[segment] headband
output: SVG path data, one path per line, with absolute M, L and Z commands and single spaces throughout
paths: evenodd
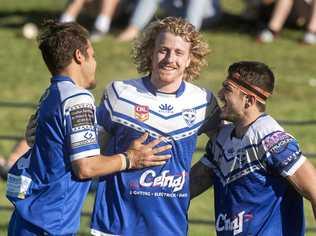
M 244 93 L 248 95 L 254 96 L 257 100 L 263 104 L 265 104 L 265 102 L 270 95 L 271 97 L 271 93 L 264 90 L 263 89 L 251 84 L 248 82 L 240 79 L 240 74 L 238 73 L 233 73 L 232 76 L 227 79 L 228 82 L 234 86 L 236 86 Z

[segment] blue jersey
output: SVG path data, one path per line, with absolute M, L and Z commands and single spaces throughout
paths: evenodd
M 173 156 L 165 165 L 137 170 L 124 171 L 101 179 L 98 186 L 92 221 L 92 235 L 173 235 L 187 235 L 187 213 L 189 201 L 189 172 L 193 153 L 195 149 L 197 134 L 207 116 L 209 120 L 209 124 L 218 125 L 218 108 L 216 100 L 212 93 L 184 81 L 175 94 L 166 94 L 157 92 L 151 83 L 149 77 L 138 79 L 112 83 L 106 90 L 104 98 L 97 112 L 98 122 L 111 136 L 107 146 L 107 153 L 110 154 L 123 152 L 127 149 L 132 141 L 146 131 L 150 134 L 150 141 L 159 136 L 165 137 L 165 142 L 172 144 L 172 150 L 167 152 Z
M 215 219 L 217 235 L 221 236 L 242 235 L 259 235 L 297 236 L 304 235 L 303 199 L 299 194 L 284 177 L 292 175 L 301 166 L 305 159 L 300 150 L 297 142 L 292 136 L 285 132 L 273 118 L 267 115 L 263 115 L 256 120 L 248 129 L 245 135 L 241 139 L 234 137 L 234 126 L 231 124 L 225 126 L 219 133 L 215 140 L 207 145 L 207 153 L 202 159 L 202 163 L 210 167 L 213 173 L 214 183 Z
M 29 223 L 41 228 L 46 232 L 50 234 L 68 234 L 75 233 L 79 227 L 81 208 L 91 181 L 79 181 L 72 173 L 71 162 L 78 159 L 100 154 L 99 146 L 97 141 L 94 99 L 91 93 L 84 89 L 77 87 L 70 78 L 61 76 L 56 76 L 51 79 L 51 84 L 42 97 L 37 112 L 37 126 L 34 146 L 23 156 L 19 159 L 9 172 L 7 183 L 7 196 L 14 205 L 15 209 L 22 218 Z

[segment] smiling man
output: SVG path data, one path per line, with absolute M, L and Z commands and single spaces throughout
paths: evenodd
M 198 163 L 194 165 L 191 171 L 190 189 L 192 198 L 204 191 L 213 184 L 214 188 L 216 233 L 220 236 L 239 235 L 256 235 L 303 236 L 305 231 L 302 195 L 311 202 L 316 218 L 316 170 L 308 160 L 303 155 L 295 138 L 289 134 L 270 116 L 265 113 L 266 102 L 273 92 L 274 84 L 274 76 L 271 70 L 264 64 L 259 62 L 244 61 L 232 64 L 228 70 L 228 75 L 218 95 L 223 105 L 221 112 L 221 118 L 230 122 L 222 128 L 214 139 L 209 141 L 206 148 L 206 153 Z
M 180 18 L 169 17 L 154 22 L 147 28 L 136 42 L 134 49 L 134 60 L 139 72 L 148 74 L 144 77 L 131 80 L 113 82 L 106 90 L 98 110 L 98 123 L 102 125 L 109 138 L 106 151 L 108 155 L 119 152 L 127 147 L 132 139 L 139 137 L 144 131 L 148 132 L 151 139 L 161 136 L 165 137 L 165 142 L 172 145 L 170 161 L 161 167 L 147 168 L 141 171 L 129 171 L 108 176 L 100 179 L 92 219 L 92 235 L 162 235 L 167 236 L 186 235 L 188 227 L 187 218 L 187 213 L 189 201 L 189 171 L 198 133 L 211 130 L 218 126 L 219 120 L 218 106 L 214 94 L 189 83 L 199 75 L 202 65 L 206 64 L 207 45 L 192 25 Z
M 121 151 L 110 156 L 100 155 L 100 147 L 98 143 L 98 137 L 94 97 L 88 89 L 94 88 L 96 84 L 95 75 L 97 65 L 94 55 L 94 50 L 89 40 L 88 32 L 83 27 L 76 23 L 60 23 L 49 20 L 45 23 L 38 40 L 43 59 L 52 75 L 50 86 L 44 92 L 38 105 L 34 122 L 34 144 L 22 157 L 18 159 L 8 173 L 6 195 L 13 204 L 15 208 L 9 224 L 8 231 L 8 236 L 20 236 L 51 235 L 68 236 L 75 235 L 79 227 L 81 209 L 90 185 L 90 178 L 133 169 L 164 164 L 171 155 L 155 155 L 170 149 L 169 145 L 154 147 L 162 140 L 156 139 L 144 145 L 147 135 L 145 134 L 127 145 Z

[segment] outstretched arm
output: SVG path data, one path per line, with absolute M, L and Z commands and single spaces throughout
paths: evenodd
M 172 156 L 170 155 L 156 155 L 167 150 L 171 149 L 171 145 L 167 145 L 156 147 L 155 146 L 162 142 L 161 138 L 152 141 L 145 145 L 144 143 L 148 137 L 148 133 L 144 133 L 139 139 L 134 140 L 126 152 L 110 156 L 106 156 L 100 155 L 87 157 L 72 161 L 72 168 L 75 175 L 80 179 L 85 179 L 97 177 L 106 175 L 125 170 L 132 169 L 138 169 L 151 166 L 156 166 L 165 164 L 167 160 Z
M 313 209 L 315 221 L 316 219 L 316 170 L 315 168 L 310 161 L 306 159 L 304 162 L 297 170 L 293 175 L 287 177 L 287 178 L 291 184 L 295 187 L 300 194 L 310 201 Z
M 211 169 L 206 166 L 200 161 L 199 161 L 191 168 L 190 175 L 190 199 L 192 199 L 199 195 L 212 186 L 213 183 L 212 178 L 213 174 L 211 170 Z

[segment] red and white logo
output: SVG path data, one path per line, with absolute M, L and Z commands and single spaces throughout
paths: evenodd
M 141 121 L 145 121 L 148 120 L 149 116 L 149 106 L 137 105 L 136 105 L 134 109 L 135 113 L 135 117 L 139 120 Z

